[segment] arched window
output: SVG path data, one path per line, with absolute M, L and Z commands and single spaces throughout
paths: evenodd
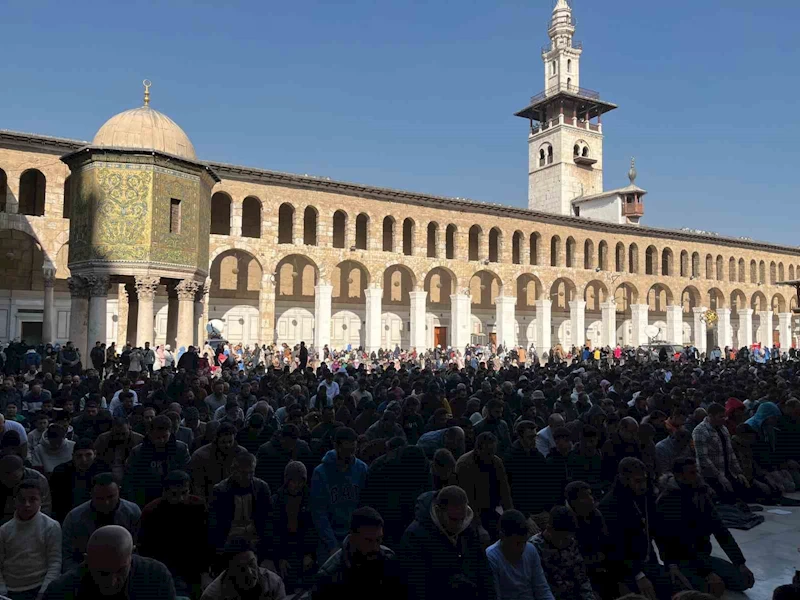
M 211 206 L 211 222 L 210 233 L 220 235 L 230 235 L 231 207 L 231 198 L 225 192 L 218 192 L 212 195 Z
M 738 262 L 738 281 L 742 283 L 746 283 L 746 264 L 744 259 L 740 258 Z
M 634 243 L 629 246 L 628 259 L 628 267 L 629 273 L 634 274 L 639 274 L 638 257 L 638 246 Z
M 686 250 L 682 250 L 680 256 L 680 277 L 689 277 L 689 262 L 688 253 Z
M 4 170 L 0 169 L 0 212 L 6 212 L 7 192 L 8 187 L 7 180 L 7 176 Z
M 250 196 L 244 199 L 242 211 L 242 237 L 261 238 L 261 203 L 258 198 Z
M 24 172 L 20 179 L 19 202 L 18 213 L 31 216 L 43 216 L 45 213 L 45 203 L 46 181 L 45 177 L 38 169 L 29 169 Z
M 588 157 L 589 155 L 589 150 L 588 146 L 584 146 L 582 150 L 582 157 Z
M 575 144 L 573 148 L 573 155 L 576 157 L 580 156 L 581 150 L 579 145 L 577 144 Z
M 662 261 L 661 274 L 665 276 L 673 276 L 673 255 L 671 249 L 665 248 L 662 252 Z
M 793 265 L 789 265 L 788 270 L 788 279 L 791 281 L 795 279 L 795 270 Z
M 728 272 L 729 282 L 737 282 L 736 275 L 736 271 L 737 267 L 735 258 L 731 257 L 729 259 Z
M 69 219 L 71 214 L 72 200 L 71 180 L 71 176 L 67 176 L 64 182 L 63 210 L 62 214 L 62 218 Z M 0 194 L 0 199 L 4 199 L 3 190 Z M 0 185 L 4 184 L 0 175 Z
M 529 264 L 534 266 L 540 264 L 540 242 L 541 236 L 535 232 L 530 234 L 529 241 Z
M 445 242 L 446 248 L 446 259 L 455 259 L 455 251 L 456 241 L 455 241 L 457 229 L 455 225 L 451 224 L 446 227 L 446 238 Z
M 317 232 L 318 212 L 313 206 L 307 206 L 304 212 L 304 245 L 317 246 Z
M 657 251 L 654 246 L 650 246 L 646 249 L 645 262 L 645 275 L 657 275 Z
M 468 260 L 472 261 L 476 261 L 480 260 L 481 230 L 480 226 L 474 224 L 469 231 L 469 237 Z
M 548 165 L 553 163 L 553 147 L 550 145 L 548 145 L 547 150 L 547 163 Z
M 512 243 L 512 264 L 521 264 L 521 259 L 522 245 L 523 235 L 521 231 L 517 231 L 513 234 Z
M 608 246 L 607 242 L 603 240 L 598 245 L 598 267 L 603 271 L 608 271 Z
M 551 239 L 551 253 L 550 251 L 551 267 L 560 266 L 561 260 L 561 241 L 559 236 L 553 236 Z
M 784 265 L 781 261 L 778 265 L 778 281 L 784 281 L 785 279 Z
M 572 79 L 568 77 L 567 80 L 567 88 L 570 89 L 571 87 L 571 85 Z
M 344 211 L 338 210 L 333 214 L 333 229 L 332 244 L 334 248 L 345 248 L 346 238 L 347 215 Z
M 501 253 L 502 235 L 498 228 L 491 228 L 489 235 L 489 255 L 488 257 L 490 262 L 499 262 Z
M 705 259 L 705 279 L 714 279 L 713 270 L 713 260 L 712 255 L 708 254 Z
M 767 281 L 766 274 L 766 265 L 764 261 L 763 260 L 759 262 L 759 279 L 758 283 L 763 285 Z
M 769 271 L 769 283 L 774 286 L 777 280 L 776 264 L 773 260 L 770 264 Z
M 567 62 L 567 72 L 570 73 L 572 72 L 571 67 L 571 59 L 568 59 Z
M 386 216 L 383 221 L 383 238 L 382 249 L 386 252 L 394 252 L 394 232 L 395 222 L 394 218 L 390 216 Z
M 584 269 L 590 270 L 595 268 L 594 255 L 594 245 L 592 240 L 586 239 L 584 246 Z
M 624 262 L 625 258 L 625 251 L 624 244 L 618 242 L 615 249 L 615 271 L 619 273 L 624 272 L 625 268 Z
M 571 268 L 575 268 L 575 264 L 576 242 L 571 236 L 567 238 L 566 245 L 566 267 Z
M 543 148 L 539 150 L 539 167 L 544 167 L 546 163 L 546 153 L 544 148 Z
M 557 73 L 557 63 L 554 59 L 551 63 L 551 74 L 554 75 Z
M 355 243 L 356 248 L 364 250 L 368 249 L 368 235 L 369 215 L 362 213 L 357 216 L 356 220 Z
M 757 264 L 755 260 L 751 260 L 750 265 L 750 284 L 754 284 L 758 283 L 758 279 Z
M 415 224 L 412 218 L 406 218 L 403 223 L 403 254 L 409 256 L 413 255 L 414 242 Z
M 692 255 L 692 269 L 691 278 L 700 278 L 700 258 L 699 253 L 695 252 Z
M 437 258 L 438 233 L 438 224 L 434 222 L 430 222 L 427 227 L 427 257 L 432 258 Z
M 279 208 L 278 243 L 281 244 L 292 244 L 294 236 L 294 221 L 295 211 L 293 206 L 288 203 L 283 203 Z
M 715 274 L 718 281 L 724 281 L 724 261 L 722 256 L 718 255 L 715 260 L 716 273 Z

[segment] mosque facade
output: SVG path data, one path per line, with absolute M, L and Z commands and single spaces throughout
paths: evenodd
M 176 123 L 150 106 L 148 90 L 144 105 L 110 118 L 90 142 L 0 130 L 0 341 L 75 342 L 84 353 L 97 341 L 189 345 L 203 342 L 209 319 L 224 321 L 224 336 L 233 343 L 312 343 L 315 347 L 426 348 L 493 341 L 509 346 L 536 347 L 540 353 L 556 345 L 638 345 L 654 341 L 695 344 L 698 348 L 779 344 L 783 348 L 798 344 L 797 297 L 780 281 L 800 279 L 800 248 L 686 229 L 666 230 L 643 224 L 646 191 L 636 185 L 636 167 L 632 163 L 627 187 L 606 190 L 603 185 L 603 115 L 617 106 L 579 84 L 582 47 L 573 40 L 575 25 L 567 0 L 557 0 L 551 19 L 548 45 L 542 49 L 545 89 L 515 114 L 525 120 L 529 145 L 529 193 L 527 209 L 376 187 L 200 160 L 187 136 Z

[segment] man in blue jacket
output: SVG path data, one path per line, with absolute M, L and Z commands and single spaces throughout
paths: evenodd
M 320 465 L 315 469 L 312 477 L 310 505 L 313 521 L 320 538 L 316 559 L 322 564 L 339 549 L 349 531 L 351 514 L 358 508 L 360 492 L 365 485 L 368 468 L 364 462 L 355 457 L 357 436 L 354 430 L 347 428 L 340 428 L 334 435 L 334 449 L 326 453 Z

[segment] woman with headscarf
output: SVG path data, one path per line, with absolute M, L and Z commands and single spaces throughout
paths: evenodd
M 758 434 L 758 440 L 752 445 L 754 461 L 766 475 L 768 482 L 786 492 L 793 492 L 795 487 L 790 475 L 781 473 L 779 469 L 779 457 L 776 451 L 777 431 L 775 427 L 782 414 L 780 409 L 774 402 L 763 402 L 758 407 L 756 414 L 745 422 Z

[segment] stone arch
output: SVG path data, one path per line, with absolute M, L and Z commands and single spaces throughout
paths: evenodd
M 489 232 L 489 237 L 488 260 L 494 263 L 500 262 L 502 254 L 503 235 L 501 230 L 497 227 L 492 227 Z
M 758 283 L 758 271 L 757 262 L 753 259 L 751 259 L 750 264 L 750 284 L 754 284 Z
M 341 249 L 345 248 L 347 237 L 346 231 L 348 224 L 348 216 L 346 212 L 342 210 L 338 210 L 334 212 L 332 220 L 332 247 Z
M 248 251 L 236 248 L 225 248 L 218 252 L 212 260 L 210 274 L 212 283 L 210 293 L 214 297 L 245 299 L 258 299 L 261 286 L 263 268 L 257 257 Z
M 701 295 L 695 286 L 688 286 L 683 289 L 681 296 L 681 305 L 684 313 L 691 313 L 693 308 L 699 307 L 701 302 Z
M 386 252 L 395 252 L 395 228 L 396 222 L 393 216 L 388 215 L 383 219 L 382 240 L 382 250 Z
M 414 254 L 415 243 L 416 225 L 414 219 L 408 217 L 403 220 L 403 255 L 410 256 Z
M 594 242 L 590 239 L 586 239 L 584 243 L 584 269 L 591 270 L 595 269 L 594 248 Z
M 609 271 L 608 259 L 608 255 L 609 251 L 608 248 L 608 244 L 605 240 L 601 240 L 598 246 L 598 262 L 597 267 L 602 271 Z
M 609 292 L 606 284 L 598 280 L 592 280 L 585 285 L 583 294 L 583 298 L 586 302 L 586 310 L 592 312 L 600 312 L 602 303 L 607 301 Z
M 333 269 L 331 281 L 333 287 L 332 296 L 333 301 L 339 303 L 361 303 L 365 302 L 365 290 L 370 284 L 370 277 L 369 270 L 360 262 L 353 260 L 346 260 L 341 262 Z
M 707 254 L 705 258 L 705 279 L 710 280 L 714 279 L 714 260 L 711 254 Z
M 229 194 L 222 191 L 218 191 L 212 195 L 211 202 L 211 221 L 210 233 L 218 235 L 230 235 L 231 227 L 231 212 L 232 200 Z
M 692 252 L 691 277 L 692 279 L 696 279 L 700 277 L 700 256 L 698 252 Z
M 630 313 L 631 309 L 631 305 L 639 303 L 639 294 L 638 290 L 634 284 L 629 282 L 623 282 L 615 288 L 614 298 L 616 305 L 616 311 L 619 313 Z
M 628 272 L 632 274 L 639 274 L 639 256 L 638 245 L 635 243 L 631 243 L 628 250 Z
M 689 277 L 689 256 L 687 250 L 682 250 L 680 254 L 680 277 Z
M 718 281 L 724 281 L 725 277 L 724 276 L 724 260 L 721 254 L 716 256 L 715 263 L 715 279 Z
M 757 312 L 762 312 L 768 310 L 769 305 L 767 301 L 766 297 L 762 291 L 757 291 L 752 294 L 750 302 L 750 308 Z
M 726 299 L 724 293 L 718 288 L 709 288 L 707 295 L 707 305 L 709 309 L 716 310 L 726 307 Z
M 529 311 L 534 310 L 536 301 L 542 298 L 542 283 L 536 276 L 530 273 L 521 273 L 516 280 L 516 285 L 517 311 L 523 311 L 527 310 Z
M 619 273 L 625 272 L 625 247 L 622 242 L 618 242 L 615 247 L 615 271 Z
M 569 302 L 575 300 L 576 292 L 576 287 L 573 281 L 568 278 L 561 277 L 555 280 L 551 286 L 550 290 L 551 310 L 557 312 L 564 312 L 568 313 L 570 309 Z
M 33 168 L 24 171 L 20 176 L 18 213 L 31 216 L 44 216 L 45 212 L 46 184 L 47 186 L 45 175 L 37 169 Z
M 778 265 L 778 281 L 784 281 L 785 279 L 785 275 L 784 264 L 783 262 L 779 262 Z
M 389 266 L 384 270 L 382 279 L 383 283 L 383 296 L 382 303 L 385 305 L 410 305 L 410 292 L 414 291 L 417 285 L 415 273 L 408 266 L 401 264 L 394 264 Z
M 518 265 L 522 264 L 522 250 L 524 235 L 521 231 L 518 230 L 513 233 L 512 239 L 512 264 L 516 264 Z
M 22 290 L 33 291 L 43 290 L 43 267 L 46 256 L 41 245 L 34 236 L 19 229 L 13 228 L 0 230 L 0 277 L 3 282 L 3 288 L 7 290 Z
M 306 299 L 315 297 L 315 287 L 319 282 L 320 273 L 316 263 L 305 255 L 297 254 L 289 254 L 280 259 L 276 266 L 275 273 L 275 294 L 277 300 L 293 298 L 298 299 Z
M 554 235 L 551 237 L 550 248 L 550 266 L 556 267 L 562 265 L 561 254 L 561 239 L 559 235 Z
M 576 243 L 575 239 L 571 236 L 569 236 L 566 241 L 565 248 L 565 266 L 568 268 L 576 268 Z
M 494 271 L 482 270 L 477 272 L 471 277 L 469 287 L 473 307 L 487 309 L 493 307 L 497 297 L 503 295 L 503 286 L 501 278 Z
M 482 241 L 482 236 L 483 232 L 481 227 L 476 224 L 470 227 L 468 234 L 468 261 L 479 261 L 481 252 L 480 252 Z
M 361 213 L 356 216 L 355 231 L 355 249 L 368 250 L 370 217 L 365 213 Z
M 280 204 L 278 212 L 278 244 L 292 244 L 294 241 L 294 232 L 295 210 L 294 206 L 287 202 Z
M 760 260 L 759 263 L 759 276 L 758 283 L 761 285 L 765 284 L 767 280 L 766 271 L 766 264 L 764 260 Z
M 426 238 L 427 254 L 427 258 L 438 258 L 439 225 L 436 221 L 430 221 L 427 226 L 427 234 Z
M 536 266 L 541 264 L 541 235 L 537 232 L 532 232 L 529 237 L 529 265 Z
M 661 271 L 662 276 L 674 276 L 674 257 L 673 252 L 671 248 L 665 248 L 662 250 Z
M 249 196 L 244 199 L 242 207 L 242 237 L 261 238 L 262 216 L 262 203 L 260 199 L 254 196 Z
M 748 305 L 746 295 L 739 289 L 735 289 L 731 292 L 730 299 L 730 306 L 733 313 L 738 313 L 739 309 L 744 309 L 748 308 Z
M 669 287 L 661 283 L 656 283 L 648 290 L 647 301 L 650 312 L 661 313 L 666 313 L 667 306 L 673 305 L 674 300 L 672 291 Z
M 786 301 L 783 295 L 777 293 L 773 295 L 770 305 L 772 311 L 776 314 L 782 313 L 786 312 Z
M 424 290 L 428 293 L 427 300 L 428 304 L 438 307 L 450 307 L 450 296 L 457 292 L 458 279 L 453 271 L 443 266 L 437 266 L 430 270 L 426 275 L 424 281 Z
M 777 267 L 775 261 L 771 261 L 769 267 L 769 285 L 775 285 L 777 281 Z
M 456 239 L 458 230 L 455 224 L 449 224 L 446 229 L 445 236 L 445 259 L 451 260 L 456 258 Z
M 740 283 L 746 283 L 746 263 L 743 258 L 739 258 L 738 263 L 738 274 L 737 281 Z
M 314 246 L 318 246 L 318 234 L 319 212 L 314 206 L 309 205 L 304 209 L 303 222 L 303 239 L 304 245 Z
M 737 265 L 735 257 L 730 257 L 728 263 L 728 280 L 731 282 L 737 282 Z
M 645 275 L 658 275 L 658 252 L 655 246 L 651 245 L 646 248 L 645 255 Z

